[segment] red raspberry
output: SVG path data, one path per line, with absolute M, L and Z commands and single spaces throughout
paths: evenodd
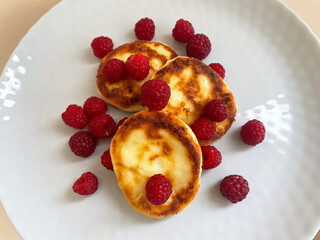
M 141 103 L 145 106 L 149 108 L 150 110 L 154 110 L 156 111 L 161 110 L 166 107 L 167 104 L 169 100 L 171 94 L 171 90 L 168 84 L 165 82 L 159 79 L 156 79 L 147 81 L 142 85 L 141 90 Z
M 222 158 L 221 153 L 213 146 L 203 146 L 201 147 L 203 160 L 202 167 L 204 169 L 211 169 L 216 167 L 221 164 Z
M 106 138 L 111 137 L 113 132 L 116 125 L 115 121 L 113 119 L 110 115 L 106 114 L 104 115 L 100 115 L 95 117 L 91 119 L 88 125 L 88 129 L 89 131 L 94 137 L 99 138 Z
M 153 20 L 148 18 L 144 18 L 140 20 L 135 24 L 135 29 L 134 29 L 136 37 L 140 40 L 145 40 L 150 41 L 154 37 L 155 31 L 155 26 Z
M 141 54 L 134 54 L 136 55 L 131 55 L 127 60 L 125 64 L 125 68 L 130 77 L 135 80 L 140 81 L 147 77 L 148 74 L 150 69 L 149 60 L 149 58 Z
M 194 29 L 192 25 L 189 21 L 181 19 L 177 21 L 173 30 L 172 31 L 172 35 L 176 41 L 178 41 L 184 43 L 188 42 L 188 41 L 194 34 Z
M 106 79 L 108 82 L 113 83 L 117 82 L 125 78 L 126 76 L 125 63 L 122 61 L 118 59 L 109 59 L 105 64 L 103 68 L 103 75 Z
M 223 66 L 221 64 L 217 63 L 213 63 L 209 64 L 209 67 L 213 69 L 221 78 L 225 78 L 225 70 Z
M 110 151 L 108 148 L 107 152 L 106 150 L 101 157 L 101 161 L 102 165 L 108 169 L 109 170 L 113 171 L 113 165 L 111 159 Z
M 207 140 L 211 139 L 214 135 L 216 130 L 215 124 L 207 118 L 198 118 L 191 126 L 191 128 L 198 140 Z
M 260 143 L 264 140 L 265 136 L 265 128 L 263 124 L 263 123 L 256 119 L 254 119 L 249 121 L 244 125 L 242 126 L 241 130 L 240 135 L 244 143 L 254 146 Z
M 206 35 L 202 34 L 196 34 L 192 36 L 187 43 L 186 49 L 187 53 L 188 56 L 191 57 L 201 60 L 202 60 L 208 56 L 211 51 L 211 43 L 209 39 Z
M 233 203 L 236 203 L 245 199 L 249 191 L 248 181 L 241 176 L 239 175 L 231 175 L 226 177 L 225 177 L 220 184 L 220 190 L 223 196 L 225 197 Z
M 228 117 L 227 110 L 227 109 L 223 101 L 218 99 L 214 99 L 210 101 L 204 106 L 204 115 L 211 120 L 215 122 L 220 122 L 224 120 Z
M 72 104 L 67 107 L 66 111 L 62 113 L 61 117 L 65 124 L 71 127 L 78 129 L 82 129 L 86 127 L 88 123 L 88 120 L 86 114 L 85 116 L 85 112 L 82 107 L 79 106 L 74 104 Z
M 169 198 L 172 192 L 172 186 L 170 182 L 166 177 L 161 174 L 156 174 L 151 177 L 147 182 L 146 187 L 146 196 L 149 202 L 155 205 L 160 205 L 166 202 Z
M 112 41 L 110 38 L 102 36 L 95 38 L 94 39 L 91 44 L 91 46 L 93 50 L 94 55 L 99 58 L 102 58 L 106 56 L 109 52 L 113 50 L 113 46 L 114 46 Z
M 124 118 L 119 121 L 114 129 L 114 131 L 112 135 L 115 135 L 119 128 L 125 121 L 125 120 L 129 118 L 127 117 Z
M 79 194 L 82 195 L 89 195 L 95 193 L 98 188 L 98 180 L 96 176 L 90 172 L 85 172 L 87 173 L 83 173 L 79 179 L 74 183 L 73 187 L 72 187 L 74 192 Z
M 82 157 L 87 157 L 91 155 L 94 151 L 96 147 L 96 139 L 87 131 L 80 131 L 71 136 L 69 140 L 69 145 L 72 152 L 76 155 Z
M 101 99 L 97 97 L 93 96 L 91 97 L 89 97 L 85 102 L 83 107 L 84 111 L 88 118 L 91 118 L 95 116 L 104 114 L 107 110 L 107 104 Z

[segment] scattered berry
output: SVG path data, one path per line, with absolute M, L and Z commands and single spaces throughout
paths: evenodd
M 189 21 L 182 19 L 181 19 L 177 21 L 173 30 L 172 31 L 172 35 L 174 38 L 176 40 L 180 42 L 185 43 L 194 35 L 194 29 L 192 25 Z
M 171 94 L 171 90 L 168 84 L 165 82 L 159 79 L 156 79 L 147 81 L 142 85 L 141 90 L 141 103 L 145 106 L 149 108 L 150 110 L 154 110 L 156 111 L 161 110 L 166 107 L 167 104 L 169 100 Z
M 93 96 L 91 97 L 89 97 L 85 102 L 83 108 L 85 113 L 88 118 L 91 118 L 95 116 L 104 114 L 107 110 L 107 104 L 101 99 L 97 97 Z
M 113 165 L 111 159 L 110 150 L 106 150 L 108 151 L 105 151 L 101 157 L 101 161 L 102 165 L 108 169 L 109 170 L 113 171 Z
M 95 193 L 98 188 L 98 180 L 96 176 L 90 172 L 85 172 L 87 173 L 83 173 L 79 179 L 74 183 L 73 187 L 72 187 L 74 192 L 79 194 L 82 195 L 89 195 Z
M 112 135 L 116 134 L 116 133 L 121 125 L 123 124 L 128 117 L 126 117 L 124 118 L 119 121 L 114 129 L 114 133 Z
M 84 110 L 83 109 L 83 108 L 77 105 L 73 104 L 72 104 L 67 107 L 66 111 L 62 113 L 61 117 L 65 124 L 71 127 L 78 129 L 82 129 L 86 127 L 88 123 L 88 120 Z
M 91 155 L 94 151 L 96 147 L 96 139 L 87 131 L 81 131 L 72 135 L 69 140 L 69 145 L 72 152 L 76 155 L 82 157 L 87 157 Z
M 214 135 L 216 130 L 215 124 L 210 120 L 207 118 L 198 118 L 191 126 L 191 128 L 198 140 L 207 140 L 211 139 Z
M 211 169 L 216 167 L 221 164 L 222 158 L 221 153 L 213 146 L 203 146 L 201 147 L 203 160 L 202 164 L 202 168 L 205 169 Z
M 224 120 L 228 117 L 227 110 L 227 109 L 223 101 L 219 99 L 214 99 L 210 101 L 204 106 L 204 115 L 211 120 L 215 122 L 220 122 Z
M 225 78 L 225 70 L 223 66 L 221 64 L 217 63 L 213 63 L 209 64 L 209 67 L 213 69 L 221 78 Z
M 142 18 L 142 19 L 138 21 L 135 25 L 135 29 L 134 29 L 136 37 L 140 40 L 145 40 L 150 41 L 154 37 L 155 31 L 155 26 L 153 20 L 148 18 Z
M 91 46 L 93 50 L 94 55 L 99 58 L 102 58 L 106 56 L 109 52 L 113 50 L 113 46 L 114 46 L 112 41 L 110 38 L 102 36 L 95 38 L 94 39 L 91 43 Z
M 148 74 L 150 69 L 149 60 L 149 58 L 141 54 L 134 54 L 136 55 L 131 55 L 127 60 L 125 64 L 125 68 L 130 77 L 135 80 L 140 81 L 147 77 Z
M 223 196 L 233 203 L 236 203 L 245 199 L 249 191 L 249 186 L 247 180 L 242 177 L 243 176 L 237 175 L 232 175 L 225 177 L 220 184 L 220 190 Z
M 103 75 L 106 79 L 108 82 L 113 83 L 117 82 L 125 78 L 126 75 L 125 64 L 124 62 L 118 59 L 114 58 L 115 59 L 111 59 L 106 62 L 103 68 Z
M 187 43 L 186 49 L 187 53 L 188 56 L 191 57 L 201 60 L 202 60 L 208 56 L 211 51 L 211 43 L 209 39 L 206 35 L 202 34 L 196 34 L 192 36 Z
M 115 121 L 113 119 L 110 115 L 106 114 L 102 115 L 100 115 L 93 118 L 89 121 L 88 128 L 89 131 L 94 137 L 99 138 L 106 138 L 111 137 L 113 132 L 116 125 Z
M 265 136 L 265 128 L 262 122 L 256 119 L 254 119 L 249 121 L 244 125 L 242 126 L 241 130 L 240 135 L 244 143 L 254 146 L 260 143 L 264 140 Z
M 169 198 L 172 192 L 172 186 L 170 182 L 166 177 L 161 174 L 156 174 L 151 177 L 147 182 L 146 187 L 146 196 L 149 202 L 155 205 L 160 205 L 166 202 Z

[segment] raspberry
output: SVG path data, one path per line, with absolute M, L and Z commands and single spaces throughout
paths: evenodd
M 113 83 L 120 81 L 120 80 L 125 78 L 126 74 L 125 67 L 125 63 L 122 61 L 118 59 L 109 59 L 105 64 L 103 68 L 103 75 L 106 79 L 108 82 Z
M 87 173 L 83 173 L 79 179 L 74 183 L 73 187 L 72 187 L 74 192 L 79 194 L 82 195 L 89 195 L 95 193 L 98 188 L 98 180 L 96 176 L 90 172 L 85 172 Z
M 94 55 L 99 58 L 103 58 L 105 56 L 111 51 L 113 50 L 113 44 L 112 39 L 108 38 L 109 37 L 99 36 L 101 37 L 93 38 L 95 39 L 91 42 L 91 46 L 93 50 Z
M 227 110 L 227 109 L 223 101 L 218 99 L 214 99 L 210 101 L 204 106 L 204 115 L 211 120 L 215 122 L 220 122 L 224 120 L 228 117 Z
M 192 25 L 189 21 L 181 19 L 177 21 L 173 30 L 172 31 L 172 35 L 176 41 L 178 41 L 184 43 L 188 42 L 188 41 L 194 34 L 194 29 Z
M 149 202 L 155 205 L 160 205 L 166 202 L 169 198 L 172 192 L 172 186 L 170 182 L 166 177 L 161 174 L 156 174 L 151 177 L 147 182 L 146 187 L 146 196 Z
M 72 104 L 67 107 L 66 111 L 62 113 L 61 117 L 65 124 L 71 127 L 78 129 L 82 129 L 86 127 L 88 123 L 88 120 L 86 114 L 85 116 L 85 112 L 82 107 L 79 106 L 74 104 Z
M 145 106 L 149 108 L 150 110 L 154 110 L 156 111 L 165 108 L 169 100 L 171 94 L 171 90 L 168 84 L 165 82 L 159 79 L 156 79 L 147 81 L 142 85 L 141 90 L 141 103 Z
M 225 70 L 223 66 L 221 64 L 217 63 L 213 63 L 209 64 L 209 67 L 215 71 L 221 78 L 225 78 Z
M 125 69 L 132 79 L 139 81 L 143 80 L 148 75 L 150 67 L 149 64 L 149 58 L 141 54 L 134 54 L 136 55 L 131 55 L 127 60 L 125 64 Z
M 244 143 L 254 146 L 260 143 L 264 140 L 265 136 L 265 128 L 263 124 L 263 123 L 256 119 L 254 119 L 249 121 L 244 125 L 242 126 L 241 130 L 240 135 Z
M 207 118 L 198 118 L 191 126 L 191 128 L 198 140 L 207 140 L 211 139 L 214 135 L 216 130 L 215 124 Z
M 134 29 L 136 37 L 140 40 L 145 40 L 150 41 L 154 37 L 155 31 L 155 26 L 153 20 L 148 18 L 142 18 L 144 19 L 140 19 L 135 25 L 135 29 Z
M 201 60 L 202 60 L 208 56 L 211 51 L 211 43 L 209 39 L 206 35 L 202 34 L 196 34 L 192 36 L 187 43 L 186 49 L 187 53 L 188 56 L 191 57 Z
M 114 129 L 114 131 L 112 135 L 115 135 L 119 128 L 125 121 L 128 117 L 126 117 L 124 118 L 119 121 Z
M 95 117 L 91 119 L 88 125 L 89 132 L 95 137 L 98 138 L 106 138 L 111 137 L 113 132 L 116 125 L 115 121 L 113 119 L 110 115 L 106 114 L 104 115 L 100 115 Z
M 108 151 L 105 151 L 101 157 L 101 161 L 102 165 L 108 169 L 109 170 L 113 171 L 113 167 L 111 159 L 110 150 L 106 150 Z
M 220 190 L 223 196 L 233 203 L 236 203 L 245 199 L 249 191 L 248 181 L 241 176 L 239 175 L 231 175 L 226 177 L 225 177 L 220 184 Z
M 85 102 L 83 108 L 85 113 L 88 118 L 91 118 L 95 116 L 104 114 L 107 110 L 107 104 L 101 99 L 97 97 L 93 96 L 91 97 L 89 97 Z
M 91 155 L 94 151 L 96 147 L 96 139 L 87 131 L 80 131 L 71 136 L 69 140 L 69 145 L 72 152 L 76 155 L 82 157 L 87 157 Z
M 203 159 L 202 168 L 205 169 L 211 169 L 216 167 L 221 164 L 222 158 L 221 153 L 213 146 L 203 146 L 201 147 Z

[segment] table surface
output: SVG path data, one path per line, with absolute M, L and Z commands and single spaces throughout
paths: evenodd
M 26 1 L 16 0 L 0 0 L 0 31 L 1 35 L 0 42 L 0 73 L 2 71 L 11 54 L 21 39 L 26 33 L 32 25 L 36 23 L 40 17 L 46 13 L 51 8 L 61 0 L 30 0 Z M 320 9 L 320 0 L 282 0 L 292 9 L 309 25 L 316 35 L 320 37 L 320 16 L 318 13 Z M 7 217 L 0 203 L 0 239 L 7 240 L 21 240 L 21 237 L 17 233 Z M 315 240 L 320 240 L 320 230 L 314 239 Z

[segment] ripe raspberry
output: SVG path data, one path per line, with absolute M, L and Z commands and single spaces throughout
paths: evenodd
M 149 202 L 155 205 L 160 205 L 166 202 L 169 198 L 172 192 L 172 186 L 170 182 L 166 177 L 161 174 L 156 174 L 151 177 L 147 182 L 146 187 L 146 196 Z
M 215 122 L 220 122 L 224 120 L 228 117 L 227 110 L 227 109 L 223 101 L 218 99 L 214 99 L 210 101 L 204 106 L 204 115 L 211 120 Z
M 94 55 L 99 58 L 103 58 L 105 56 L 111 51 L 113 50 L 113 44 L 112 39 L 108 38 L 109 37 L 99 36 L 101 37 L 94 38 L 94 39 L 91 44 L 91 46 L 93 50 Z
M 114 129 L 114 131 L 112 135 L 115 135 L 119 128 L 125 121 L 128 117 L 126 117 L 124 118 L 119 121 Z
M 125 69 L 132 79 L 139 81 L 143 80 L 148 75 L 150 68 L 149 62 L 149 58 L 141 54 L 134 54 L 136 55 L 131 55 L 127 60 L 125 64 Z
M 239 175 L 231 175 L 226 177 L 225 177 L 220 184 L 220 190 L 223 196 L 225 197 L 233 203 L 236 203 L 245 199 L 249 191 L 248 181 L 241 176 Z
M 221 153 L 213 146 L 203 146 L 201 147 L 203 159 L 202 168 L 205 169 L 211 169 L 216 167 L 221 164 L 222 158 Z
M 156 79 L 147 81 L 142 85 L 141 90 L 141 103 L 145 106 L 149 108 L 150 110 L 154 110 L 156 111 L 161 110 L 166 107 L 167 104 L 169 100 L 171 94 L 171 90 L 168 84 L 165 82 L 159 79 Z
M 184 43 L 188 42 L 188 41 L 194 34 L 194 29 L 192 25 L 189 21 L 181 19 L 177 21 L 173 30 L 172 31 L 172 35 L 176 41 L 178 41 Z
M 209 64 L 209 67 L 213 69 L 221 78 L 225 78 L 225 70 L 223 66 L 221 64 L 217 63 L 213 63 Z
M 191 128 L 198 140 L 207 140 L 211 139 L 214 135 L 216 130 L 215 124 L 207 118 L 198 118 L 191 126 Z
M 72 152 L 76 155 L 82 157 L 87 157 L 91 155 L 94 151 L 96 147 L 96 139 L 87 131 L 80 131 L 71 136 L 69 140 L 69 145 Z
M 108 169 L 109 170 L 113 171 L 113 165 L 111 159 L 110 151 L 108 148 L 107 152 L 106 150 L 101 157 L 101 161 L 102 165 Z
M 115 59 L 111 59 L 106 62 L 103 68 L 103 75 L 106 79 L 108 82 L 113 83 L 117 82 L 125 78 L 126 75 L 125 64 L 123 61 L 113 58 Z
M 140 40 L 145 40 L 150 41 L 154 37 L 155 31 L 155 26 L 153 20 L 148 18 L 144 18 L 140 20 L 135 24 L 135 29 L 134 29 L 136 37 Z
M 95 117 L 91 119 L 88 125 L 88 129 L 89 131 L 94 137 L 99 138 L 106 138 L 111 137 L 113 132 L 116 125 L 115 121 L 113 119 L 110 115 L 106 114 L 104 115 L 100 115 Z
M 254 146 L 260 143 L 264 140 L 265 136 L 265 128 L 263 124 L 263 123 L 256 119 L 248 121 L 245 125 L 242 126 L 241 130 L 240 135 L 244 143 Z
M 211 51 L 211 43 L 209 39 L 206 35 L 202 34 L 196 34 L 192 36 L 187 43 L 186 49 L 187 53 L 187 56 L 192 57 L 197 59 L 202 60 L 208 56 Z
M 62 113 L 61 117 L 65 124 L 71 127 L 78 129 L 82 129 L 86 127 L 88 123 L 88 120 L 86 114 L 85 116 L 85 112 L 82 107 L 79 106 L 74 104 L 72 104 L 67 107 L 66 111 Z
M 104 114 L 107 110 L 107 104 L 101 99 L 97 97 L 93 96 L 91 97 L 89 97 L 85 102 L 83 108 L 86 115 L 89 118 L 95 117 L 95 116 Z
M 96 176 L 90 172 L 85 172 L 87 173 L 83 173 L 79 179 L 74 183 L 73 187 L 72 187 L 74 192 L 79 194 L 82 195 L 89 195 L 95 193 L 98 188 L 98 180 Z

